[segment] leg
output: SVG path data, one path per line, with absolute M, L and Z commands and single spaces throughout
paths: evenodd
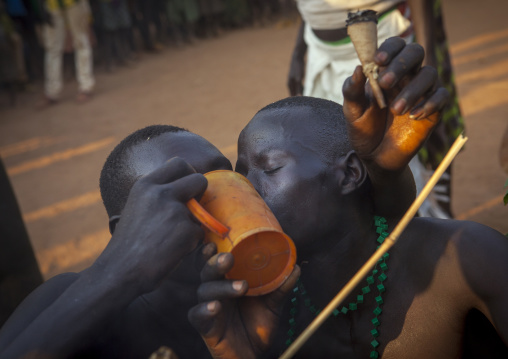
M 128 9 L 132 25 L 129 30 L 129 44 L 132 52 L 137 53 L 141 50 L 138 46 L 137 40 L 138 32 L 141 37 L 142 42 L 146 42 L 143 33 L 143 29 L 139 13 L 139 5 L 133 0 L 128 0 Z
M 140 31 L 143 39 L 145 50 L 150 51 L 154 51 L 155 47 L 151 36 L 150 29 L 150 24 L 151 10 L 149 1 L 139 1 L 139 8 L 142 18 L 140 21 Z
M 122 61 L 126 62 L 132 59 L 131 53 L 131 49 L 129 37 L 130 30 L 132 29 L 132 22 L 131 18 L 126 1 L 122 1 L 118 7 L 118 14 L 119 20 L 117 32 L 118 42 L 122 58 Z
M 106 71 L 109 72 L 112 70 L 112 63 L 113 59 L 112 46 L 113 48 L 112 39 L 112 31 L 108 30 L 103 30 L 103 51 L 105 67 Z
M 62 63 L 63 49 L 65 37 L 65 27 L 63 15 L 60 11 L 54 11 L 51 13 L 53 21 L 53 26 L 44 25 L 43 29 L 43 33 L 45 53 L 45 88 L 44 92 L 46 97 L 51 100 L 56 100 L 62 89 Z
M 14 44 L 16 63 L 16 68 L 17 72 L 16 81 L 19 83 L 25 83 L 28 79 L 25 64 L 25 58 L 23 48 L 24 50 L 24 45 L 22 37 L 15 31 L 11 35 L 11 40 Z
M 152 2 L 152 20 L 155 26 L 156 34 L 156 39 L 159 44 L 159 45 L 164 42 L 164 28 L 161 17 L 164 13 L 164 2 L 160 0 L 151 0 Z
M 67 16 L 75 50 L 75 61 L 79 90 L 81 94 L 90 94 L 92 91 L 95 84 L 95 80 L 93 76 L 93 66 L 92 51 L 90 43 L 88 31 L 90 24 L 90 11 L 88 3 L 86 0 L 80 0 L 79 2 L 67 9 Z

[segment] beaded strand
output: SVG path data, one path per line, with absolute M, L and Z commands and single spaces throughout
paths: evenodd
M 378 261 L 372 271 L 371 275 L 366 278 L 367 285 L 362 288 L 360 294 L 358 294 L 355 301 L 350 303 L 346 306 L 342 306 L 340 310 L 336 308 L 332 313 L 335 318 L 340 314 L 344 315 L 351 311 L 357 310 L 359 304 L 363 304 L 365 295 L 371 292 L 371 285 L 375 285 L 378 295 L 374 298 L 377 306 L 373 311 L 374 317 L 371 321 L 374 327 L 370 332 L 373 338 L 370 344 L 373 349 L 370 354 L 369 359 L 377 359 L 379 356 L 377 349 L 380 343 L 377 339 L 379 336 L 380 316 L 382 312 L 382 305 L 384 304 L 382 296 L 386 289 L 384 283 L 388 277 L 385 272 L 389 269 L 385 261 L 389 258 L 389 253 L 385 253 Z M 293 292 L 293 296 L 291 300 L 290 315 L 289 323 L 288 338 L 285 343 L 287 347 L 294 341 L 296 333 L 296 316 L 298 309 L 298 296 L 302 299 L 305 306 L 315 317 L 322 311 L 316 307 L 312 302 L 299 278 Z M 379 244 L 377 248 L 382 244 L 389 234 L 387 231 L 388 226 L 384 217 L 375 216 L 374 220 L 376 232 L 380 236 L 376 239 Z M 376 285 L 376 279 L 378 284 Z

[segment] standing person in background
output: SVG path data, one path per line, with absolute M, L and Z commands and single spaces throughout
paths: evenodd
M 249 5 L 247 0 L 224 0 L 224 26 L 228 28 L 238 28 L 242 27 L 246 25 L 250 18 L 250 14 Z
M 11 102 L 15 103 L 15 90 L 20 85 L 26 83 L 27 79 L 23 50 L 23 42 L 21 36 L 18 34 L 10 17 L 6 11 L 2 2 L 0 2 L 0 85 L 5 85 L 9 87 L 11 92 Z
M 270 6 L 270 2 L 266 0 L 249 0 L 249 4 L 251 15 L 251 19 L 252 25 L 257 26 L 261 26 L 265 25 L 268 21 L 270 10 L 271 12 Z
M 214 37 L 218 36 L 221 32 L 221 24 L 222 16 L 224 12 L 224 5 L 223 0 L 199 0 L 199 6 L 201 15 L 201 19 L 203 27 L 204 37 Z
M 159 11 L 160 9 L 158 0 L 135 0 L 136 5 L 137 15 L 139 15 L 138 23 L 145 50 L 149 52 L 157 52 L 162 50 L 163 29 Z M 153 22 L 155 29 L 155 39 L 153 39 L 150 28 Z
M 196 0 L 166 0 L 166 10 L 171 36 L 172 34 L 173 39 L 177 46 L 181 46 L 184 42 L 191 44 L 196 41 L 196 24 L 199 18 L 199 6 Z
M 260 24 L 264 10 L 262 6 L 263 2 L 258 0 L 249 0 L 249 6 L 251 15 L 251 19 L 252 25 L 256 26 Z
M 9 0 L 5 0 L 6 9 L 13 23 L 17 33 L 21 35 L 23 42 L 24 66 L 25 66 L 29 82 L 42 78 L 42 63 L 43 53 L 41 45 L 39 42 L 36 30 L 36 25 L 42 21 L 42 12 L 38 5 L 41 5 L 37 1 Z
M 102 30 L 103 39 L 99 39 L 102 43 L 105 66 L 108 72 L 112 70 L 113 62 L 114 58 L 119 65 L 126 65 L 131 58 L 131 51 L 129 47 L 129 36 L 132 25 L 130 16 L 126 0 L 98 0 L 98 18 L 95 19 L 99 24 Z
M 393 36 L 402 36 L 407 43 L 414 41 L 415 36 L 426 51 L 425 64 L 434 66 L 438 69 L 440 80 L 450 92 L 453 100 L 443 113 L 443 120 L 422 150 L 413 160 L 410 165 L 419 191 L 421 189 L 455 138 L 464 128 L 452 79 L 449 57 L 446 47 L 446 40 L 441 15 L 439 0 L 386 0 L 382 1 L 368 0 L 338 0 L 331 3 L 324 0 L 297 0 L 298 9 L 303 19 L 298 35 L 291 61 L 288 82 L 289 91 L 292 96 L 303 95 L 327 99 L 343 104 L 342 89 L 334 84 L 342 83 L 360 62 L 353 45 L 347 34 L 346 21 L 348 12 L 357 10 L 370 9 L 378 12 L 378 43 L 380 44 L 387 38 Z M 452 218 L 450 200 L 451 168 L 443 176 L 438 184 L 420 209 L 419 215 L 441 218 Z M 414 20 L 414 28 L 411 21 L 410 14 Z M 307 63 L 303 60 L 307 54 Z M 401 109 L 405 105 L 400 103 Z
M 75 63 L 79 90 L 76 100 L 81 103 L 88 101 L 91 97 L 95 82 L 93 74 L 93 61 L 92 50 L 89 37 L 89 25 L 91 18 L 91 13 L 88 0 L 46 0 L 45 4 L 50 16 L 47 23 L 43 25 L 43 34 L 45 53 L 45 78 L 44 95 L 38 107 L 43 108 L 57 103 L 61 91 L 63 86 L 62 75 L 62 62 L 66 31 L 68 26 L 72 37 L 73 45 L 75 52 Z

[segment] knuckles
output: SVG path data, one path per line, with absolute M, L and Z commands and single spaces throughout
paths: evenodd
M 438 101 L 441 105 L 441 107 L 444 107 L 451 99 L 451 94 L 446 88 L 442 87 L 440 87 L 436 92 L 436 96 L 438 97 Z
M 378 51 L 384 51 L 388 53 L 389 54 L 389 58 L 394 56 L 405 46 L 405 42 L 402 38 L 398 37 L 391 37 L 384 41 L 380 46 Z
M 198 287 L 197 292 L 197 294 L 198 302 L 203 302 L 207 300 L 207 298 L 210 298 L 209 291 L 209 284 L 207 283 L 203 283 Z
M 171 167 L 171 171 L 175 174 L 181 175 L 181 177 L 183 177 L 190 174 L 196 173 L 196 172 L 190 164 L 189 164 L 184 160 L 183 159 L 178 157 L 174 157 L 167 162 L 167 165 Z
M 436 69 L 434 67 L 430 66 L 425 66 L 420 69 L 420 73 L 424 75 L 426 78 L 430 78 L 432 82 L 436 82 L 438 78 L 438 73 Z
M 422 58 L 422 60 L 425 55 L 424 47 L 417 43 L 412 42 L 414 43 L 407 44 L 405 49 L 410 53 L 416 56 L 418 56 Z M 403 41 L 405 40 L 400 39 Z
M 170 245 L 172 249 L 173 254 L 177 255 L 177 257 L 186 255 L 196 248 L 199 242 L 203 239 L 204 235 L 203 231 L 198 225 L 194 224 L 189 221 L 184 222 L 180 221 L 174 226 L 169 228 L 173 228 L 169 235 L 171 238 L 166 238 L 163 240 Z

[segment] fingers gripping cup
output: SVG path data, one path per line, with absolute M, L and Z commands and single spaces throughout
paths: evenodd
M 235 266 L 225 275 L 229 279 L 242 279 L 248 282 L 249 288 L 247 295 L 253 296 L 266 294 L 278 288 L 292 272 L 296 261 L 296 250 L 293 242 L 282 230 L 276 218 L 248 180 L 243 176 L 233 171 L 219 170 L 204 174 L 208 181 L 208 186 L 200 202 L 201 206 L 193 199 L 186 204 L 196 217 L 206 228 L 205 242 L 214 242 L 219 252 L 231 252 L 235 258 Z

